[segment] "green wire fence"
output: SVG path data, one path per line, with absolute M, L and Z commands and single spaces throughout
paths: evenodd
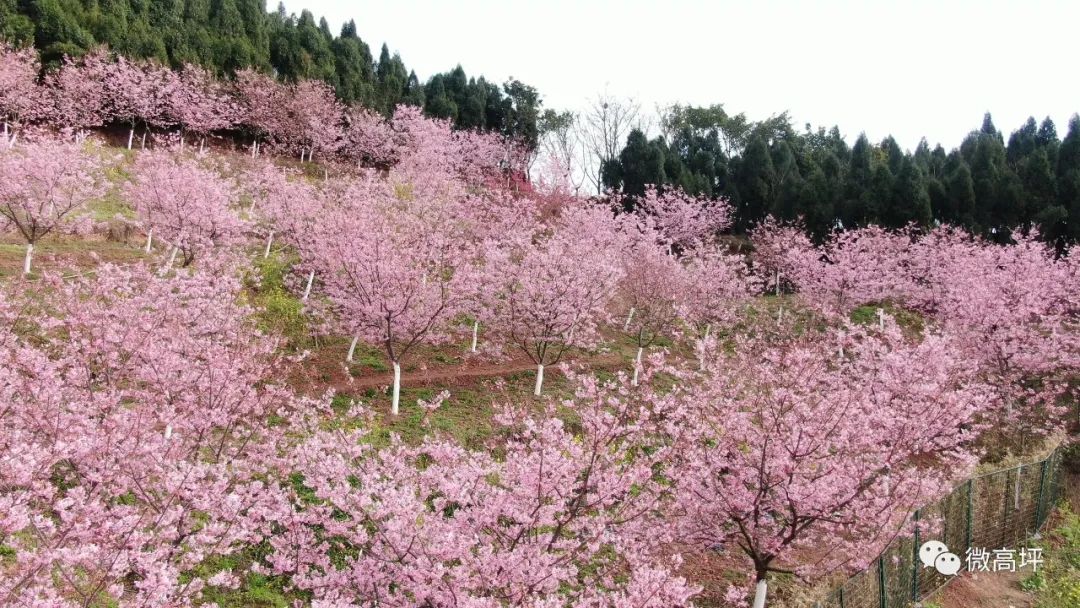
M 971 548 L 992 550 L 1018 547 L 1041 528 L 1060 495 L 1062 483 L 1062 448 L 1059 447 L 1044 460 L 986 474 L 971 478 L 942 499 L 915 512 L 914 521 L 931 518 L 939 522 L 939 530 L 932 539 L 945 543 L 951 552 L 961 557 L 962 571 L 967 569 L 966 552 Z M 952 578 L 922 566 L 917 554 L 920 544 L 929 538 L 920 539 L 917 525 L 914 536 L 895 541 L 865 570 L 855 575 L 829 594 L 827 601 L 817 604 L 818 608 L 907 608 L 928 597 Z

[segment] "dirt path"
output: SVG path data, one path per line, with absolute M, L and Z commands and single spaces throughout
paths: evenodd
M 295 388 L 309 395 L 318 395 L 329 389 L 346 392 L 353 392 L 359 389 L 388 387 L 393 383 L 392 371 L 373 371 L 368 369 L 357 372 L 355 367 L 348 369 L 335 352 L 328 358 L 326 353 L 311 364 L 296 367 L 289 383 Z M 537 366 L 527 359 L 514 359 L 509 361 L 495 362 L 478 361 L 434 366 L 418 370 L 402 371 L 401 382 L 403 387 L 455 386 L 459 387 L 476 385 L 487 379 L 503 378 L 522 373 L 533 373 Z M 616 370 L 628 365 L 625 357 L 617 353 L 606 353 L 601 355 L 568 359 L 557 365 L 547 366 L 544 371 L 548 377 L 562 374 L 561 364 L 580 365 L 590 370 Z
M 537 366 L 528 360 L 517 360 L 503 363 L 486 363 L 469 366 L 442 367 L 414 372 L 402 372 L 401 383 L 406 386 L 456 385 L 471 383 L 475 380 L 502 377 L 524 372 L 534 372 Z M 388 386 L 393 382 L 393 373 L 384 372 L 377 375 L 371 374 L 355 376 L 349 384 L 350 389 Z M 613 369 L 623 364 L 623 358 L 614 354 L 606 354 L 583 360 L 566 361 L 572 364 L 583 364 L 590 369 Z M 545 367 L 546 374 L 562 373 L 559 365 Z

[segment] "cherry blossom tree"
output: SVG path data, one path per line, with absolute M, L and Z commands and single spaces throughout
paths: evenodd
M 240 109 L 238 121 L 253 133 L 252 156 L 257 156 L 261 139 L 280 136 L 287 122 L 287 89 L 271 77 L 248 68 L 237 72 L 235 85 Z
M 51 101 L 50 115 L 52 122 L 65 132 L 72 134 L 77 141 L 82 140 L 86 129 L 102 126 L 107 118 L 105 83 L 109 62 L 107 51 L 103 48 L 96 48 L 77 60 L 66 56 L 60 69 L 47 77 L 46 83 Z
M 106 65 L 104 86 L 107 110 L 111 118 L 129 124 L 128 150 L 132 149 L 136 127 L 139 121 L 148 126 L 163 126 L 167 119 L 170 105 L 179 93 L 175 89 L 179 82 L 175 74 L 169 69 L 149 63 L 139 64 L 131 61 L 122 56 L 118 56 L 116 62 Z
M 679 317 L 697 326 L 702 333 L 699 345 L 701 367 L 705 365 L 705 352 L 714 325 L 731 325 L 738 319 L 739 308 L 748 304 L 751 298 L 761 290 L 761 278 L 750 273 L 744 256 L 728 253 L 720 246 L 698 246 L 686 259 L 687 285 L 681 299 Z
M 330 153 L 335 151 L 342 133 L 343 108 L 337 100 L 333 89 L 321 81 L 313 80 L 302 80 L 289 88 L 286 107 L 287 121 L 283 126 L 287 127 L 282 136 L 287 146 L 294 151 L 299 151 L 301 162 L 306 158 L 311 161 L 315 152 Z
M 353 106 L 345 112 L 345 127 L 342 133 L 342 141 L 338 152 L 360 166 L 388 168 L 397 163 L 400 158 L 400 137 L 385 117 L 378 113 L 360 106 Z
M 1066 259 L 1058 259 L 1051 247 L 1037 240 L 1037 235 L 1014 234 L 1015 243 L 1004 246 L 978 241 L 954 231 L 931 234 L 913 249 L 908 266 L 920 269 L 919 290 L 910 299 L 913 306 L 920 306 L 958 338 L 964 353 L 981 363 L 982 380 L 995 387 L 996 403 L 992 420 L 1005 436 L 1016 440 L 1022 452 L 1030 434 L 1040 435 L 1060 426 L 1064 410 L 1057 402 L 1072 390 L 1069 378 L 1074 374 L 1077 348 L 1076 305 L 1077 284 Z
M 23 268 L 23 275 L 30 273 L 34 248 L 40 239 L 65 226 L 91 200 L 104 195 L 105 189 L 100 175 L 103 165 L 100 155 L 83 153 L 77 146 L 61 143 L 41 142 L 0 153 L 0 217 L 22 237 L 27 244 Z
M 251 200 L 248 212 L 266 238 L 263 257 L 268 257 L 275 239 L 288 245 L 299 246 L 300 240 L 308 238 L 312 233 L 322 202 L 318 193 L 295 172 L 279 168 L 270 163 L 259 164 L 256 169 L 245 173 L 240 181 Z M 311 283 L 309 278 L 308 291 Z
M 47 115 L 48 109 L 46 105 L 48 101 L 37 82 L 40 66 L 37 52 L 31 47 L 17 49 L 0 41 L 0 117 L 3 121 L 3 144 L 12 145 L 16 140 L 19 128 L 24 123 L 42 119 Z
M 418 344 L 448 340 L 447 325 L 466 306 L 469 264 L 462 242 L 447 228 L 450 215 L 435 199 L 416 199 L 395 189 L 393 184 L 372 175 L 357 181 L 338 205 L 328 205 L 321 213 L 313 234 L 302 254 L 322 279 L 325 294 L 341 326 L 356 339 L 365 339 L 382 347 L 394 370 L 392 414 L 399 413 L 401 360 Z
M 487 265 L 482 283 L 489 318 L 498 336 L 522 351 L 537 367 L 534 395 L 541 395 L 545 367 L 558 363 L 568 348 L 594 346 L 597 340 L 597 323 L 606 317 L 606 307 L 623 272 L 616 253 L 621 242 L 609 213 L 599 208 L 569 209 L 542 233 L 520 232 L 516 242 L 488 241 Z
M 126 268 L 104 265 L 92 277 L 54 283 L 50 299 L 57 313 L 28 319 L 30 330 L 15 334 L 7 323 L 0 331 L 0 543 L 11 549 L 0 578 L 0 604 L 26 606 L 195 606 L 208 585 L 235 586 L 243 573 L 199 567 L 213 557 L 227 556 L 268 536 L 286 504 L 266 479 L 278 458 L 280 432 L 266 420 L 287 401 L 283 392 L 269 383 L 274 341 L 258 336 L 248 324 L 249 311 L 236 303 L 240 284 L 232 267 L 215 265 L 200 273 L 161 278 L 144 265 Z
M 205 145 L 205 137 L 213 131 L 230 128 L 236 123 L 239 109 L 223 83 L 215 78 L 204 68 L 187 63 L 180 72 L 179 81 L 170 90 L 171 94 L 168 99 L 168 114 L 173 122 L 180 126 L 181 150 L 183 149 L 186 133 L 191 132 L 200 138 L 201 146 Z
M 663 243 L 677 251 L 681 251 L 700 243 L 707 243 L 715 238 L 718 232 L 730 227 L 732 221 L 730 205 L 724 200 L 716 200 L 688 195 L 679 188 L 666 189 L 661 193 L 654 187 L 649 187 L 637 203 L 637 212 L 651 219 Z
M 843 567 L 860 568 L 903 529 L 908 512 L 947 491 L 951 480 L 965 476 L 976 460 L 972 451 L 976 416 L 985 401 L 985 388 L 974 382 L 974 369 L 944 336 L 930 334 L 917 344 L 907 342 L 891 319 L 883 332 L 847 328 L 845 356 L 837 357 L 834 337 L 814 335 L 762 339 L 759 334 L 741 339 L 730 356 L 709 366 L 706 380 L 688 387 L 685 401 L 698 437 L 692 442 L 678 475 L 683 528 L 688 539 L 705 547 L 727 547 L 744 555 L 753 569 L 758 606 L 763 606 L 769 572 L 793 572 L 805 578 Z
M 168 267 L 172 266 L 179 253 L 184 267 L 192 263 L 199 253 L 213 248 L 234 245 L 243 241 L 244 222 L 230 209 L 230 203 L 236 199 L 234 188 L 214 172 L 201 167 L 196 161 L 167 153 L 148 152 L 141 154 L 135 166 L 133 180 L 124 188 L 125 195 L 134 207 L 139 218 L 148 233 L 148 249 L 155 234 L 172 247 Z
M 271 572 L 288 575 L 297 587 L 310 593 L 318 605 L 445 606 L 574 606 L 653 607 L 685 606 L 698 590 L 676 574 L 678 557 L 664 557 L 663 547 L 672 538 L 661 517 L 672 486 L 659 474 L 674 452 L 660 437 L 667 435 L 665 410 L 672 404 L 652 393 L 631 393 L 625 375 L 605 384 L 586 377 L 574 400 L 565 403 L 578 417 L 577 431 L 560 420 L 552 403 L 540 417 L 522 418 L 519 408 L 508 408 L 496 421 L 507 438 L 496 457 L 432 437 L 414 448 L 399 442 L 377 451 L 352 424 L 329 432 L 315 423 L 310 439 L 295 450 L 295 466 L 303 480 L 303 490 L 294 494 L 294 514 L 281 522 L 286 533 L 272 538 Z M 330 548 L 336 549 L 340 559 L 330 559 Z
M 646 239 L 639 239 L 634 245 L 621 253 L 622 276 L 618 288 L 618 297 L 627 314 L 622 330 L 633 338 L 637 347 L 637 352 L 634 363 L 634 383 L 640 370 L 644 350 L 662 337 L 670 337 L 677 328 L 678 322 L 688 310 L 685 303 L 690 287 L 690 277 L 685 266 L 664 248 Z
M 762 277 L 772 277 L 769 286 L 776 295 L 781 294 L 781 279 L 785 276 L 790 277 L 794 267 L 816 269 L 821 257 L 802 226 L 780 223 L 770 215 L 750 232 L 753 249 L 751 257 L 755 274 Z

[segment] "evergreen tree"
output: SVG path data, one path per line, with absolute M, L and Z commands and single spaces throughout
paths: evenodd
M 776 175 L 766 141 L 760 137 L 754 137 L 749 142 L 741 159 L 736 176 L 739 197 L 737 201 L 737 228 L 744 230 L 762 220 L 769 211 L 776 187 Z

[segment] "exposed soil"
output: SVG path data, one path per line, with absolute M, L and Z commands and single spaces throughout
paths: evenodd
M 359 365 L 345 365 L 344 353 L 334 349 L 326 349 L 301 366 L 297 366 L 289 383 L 311 395 L 320 394 L 328 389 L 350 392 L 366 388 L 379 388 L 391 385 L 393 381 L 392 371 L 365 369 Z M 507 361 L 493 362 L 477 359 L 415 369 L 404 368 L 401 375 L 401 385 L 407 387 L 421 387 L 432 386 L 449 387 L 474 386 L 487 379 L 508 377 L 518 374 L 535 372 L 537 366 L 527 359 L 512 359 Z M 566 359 L 568 364 L 581 365 L 593 370 L 614 370 L 626 365 L 625 358 L 615 353 L 606 353 L 587 357 Z M 545 367 L 545 374 L 549 376 L 563 373 L 559 365 Z
M 944 608 L 1031 608 L 1034 604 L 1034 596 L 1020 589 L 1020 582 L 1031 573 L 1025 572 L 994 572 L 990 573 L 970 573 L 959 576 L 928 600 Z

